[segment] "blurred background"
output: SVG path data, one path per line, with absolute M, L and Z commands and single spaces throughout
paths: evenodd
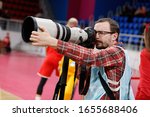
M 78 18 L 79 22 L 79 27 L 84 28 L 88 26 L 93 26 L 95 21 L 102 17 L 109 17 L 115 19 L 119 23 L 120 27 L 120 33 L 119 41 L 122 42 L 124 47 L 129 51 L 130 57 L 130 65 L 132 68 L 133 73 L 132 78 L 132 84 L 135 94 L 137 87 L 139 74 L 138 69 L 139 61 L 139 53 L 144 46 L 143 39 L 143 35 L 142 37 L 144 27 L 146 23 L 150 22 L 150 0 L 0 0 L 0 41 L 5 37 L 7 33 L 9 33 L 10 39 L 10 46 L 12 50 L 11 54 L 0 54 L 0 89 L 9 92 L 7 93 L 12 93 L 22 99 L 33 99 L 36 87 L 39 79 L 35 77 L 39 77 L 35 74 L 38 70 L 38 69 L 41 64 L 45 54 L 44 48 L 40 47 L 35 47 L 27 43 L 23 42 L 21 35 L 21 31 L 23 20 L 28 16 L 33 16 L 42 18 L 51 19 L 54 21 L 65 25 L 67 20 L 72 17 Z M 29 78 L 28 85 L 22 86 L 20 82 L 26 83 L 21 80 L 16 83 L 16 81 L 21 77 Z M 21 67 L 23 66 L 19 65 L 24 63 L 21 61 L 26 61 L 27 66 L 30 66 L 25 72 L 25 67 Z M 25 91 L 28 92 L 25 96 L 21 96 L 25 94 L 19 94 Z M 13 64 L 8 64 L 10 61 L 10 57 L 12 61 L 13 60 Z M 22 58 L 15 59 L 13 58 L 17 56 L 22 57 Z M 33 61 L 28 62 L 28 58 L 32 58 Z M 12 87 L 20 85 L 20 88 L 12 88 Z M 16 67 L 20 67 L 17 71 L 11 69 L 16 69 Z M 23 68 L 23 72 L 19 72 L 20 68 Z M 10 83 L 10 78 L 15 80 Z M 29 76 L 25 76 L 30 73 L 28 71 L 32 72 Z M 54 89 L 57 79 L 53 85 Z M 15 75 L 20 73 L 20 77 Z M 31 87 L 31 90 L 25 89 Z M 2 98 L 2 93 L 1 91 L 0 96 Z M 34 81 L 33 79 L 28 77 L 33 77 Z M 31 81 L 34 84 L 30 84 Z M 42 98 L 45 99 L 50 99 L 48 98 Z M 14 61 L 18 64 L 16 65 Z M 20 89 L 20 92 L 17 90 Z

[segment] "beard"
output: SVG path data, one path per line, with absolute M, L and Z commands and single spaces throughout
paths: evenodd
M 96 46 L 97 49 L 105 49 L 105 47 L 102 47 Z
M 106 44 L 102 43 L 98 43 L 97 45 L 96 43 L 96 48 L 99 49 L 106 49 L 108 46 L 108 44 L 104 43 Z

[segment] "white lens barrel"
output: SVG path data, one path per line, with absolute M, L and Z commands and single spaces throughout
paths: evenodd
M 40 31 L 39 28 L 39 26 L 44 26 L 50 34 L 51 36 L 64 41 L 67 41 L 78 44 L 81 42 L 83 42 L 87 40 L 88 39 L 88 35 L 84 30 L 77 27 L 70 28 L 55 22 L 49 19 L 40 18 L 29 16 L 27 17 L 26 17 L 23 23 L 22 28 L 22 37 L 25 42 L 30 42 L 30 40 L 29 39 L 32 31 Z
M 42 26 L 46 27 L 46 28 L 52 37 L 56 37 L 57 33 L 57 29 L 56 25 L 52 20 L 48 19 L 40 18 L 34 17 L 36 21 L 38 26 Z M 38 31 L 40 31 L 39 28 Z

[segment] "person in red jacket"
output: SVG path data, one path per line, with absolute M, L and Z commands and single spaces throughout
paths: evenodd
M 10 53 L 11 51 L 11 49 L 10 44 L 11 44 L 10 40 L 10 36 L 9 32 L 7 32 L 5 38 L 4 36 L 3 40 L 0 41 L 0 53 Z
M 135 99 L 140 100 L 150 100 L 150 24 L 146 24 L 146 26 L 144 32 L 144 38 L 145 48 L 141 51 L 140 56 L 140 64 L 139 69 L 140 75 L 140 79 L 137 92 Z
M 8 53 L 12 51 L 11 50 L 10 43 L 11 45 L 10 40 L 10 36 L 9 32 L 7 32 L 5 37 L 4 37 L 3 41 L 5 44 L 6 53 L 7 51 Z
M 62 55 L 58 53 L 57 52 L 56 50 L 50 47 L 47 47 L 46 50 L 46 56 L 42 65 L 38 73 L 37 73 L 41 78 L 40 82 L 37 89 L 35 99 L 37 100 L 41 99 L 41 97 L 43 90 L 45 84 L 49 77 L 51 77 L 53 71 L 56 70 L 56 76 L 59 76 L 58 65 L 58 64 L 62 57 Z

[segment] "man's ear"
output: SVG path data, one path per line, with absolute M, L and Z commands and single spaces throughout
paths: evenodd
M 114 33 L 112 36 L 112 40 L 115 41 L 116 41 L 117 37 L 118 37 L 118 33 Z
M 113 45 L 117 45 L 118 41 L 118 33 L 114 33 L 112 36 L 114 37 L 112 37 Z

